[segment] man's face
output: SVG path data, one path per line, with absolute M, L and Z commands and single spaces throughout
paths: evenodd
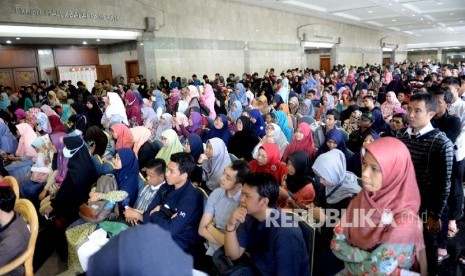
M 409 104 L 407 112 L 409 120 L 409 125 L 413 128 L 418 130 L 422 128 L 427 125 L 434 116 L 435 112 L 431 111 L 427 111 L 425 101 L 411 101 Z
M 442 84 L 441 87 L 442 88 L 451 92 L 455 98 L 457 95 L 458 97 L 459 87 L 455 85 Z
M 400 130 L 404 127 L 402 118 L 398 117 L 393 117 L 390 121 L 390 126 L 391 130 L 395 131 L 399 131 Z
M 441 115 L 445 113 L 447 109 L 447 104 L 444 99 L 444 95 L 435 95 L 436 98 L 438 102 L 438 107 L 436 111 L 436 115 L 442 114 Z
M 372 99 L 366 98 L 362 100 L 364 101 L 363 102 L 366 108 L 367 107 L 369 109 L 373 108 L 374 107 L 374 103 L 373 103 Z
M 152 169 L 145 168 L 147 184 L 153 186 L 155 186 L 163 182 L 164 180 L 164 175 L 162 174 L 158 174 Z
M 166 180 L 169 185 L 181 185 L 186 182 L 187 178 L 187 173 L 185 173 L 181 174 L 177 163 L 170 161 L 167 167 L 166 174 Z
M 400 92 L 399 92 L 397 96 L 398 101 L 401 103 L 403 102 L 405 95 L 404 93 Z
M 230 167 L 232 166 L 228 166 L 224 171 L 220 179 L 220 187 L 226 190 L 232 190 L 235 186 L 237 182 L 237 171 L 235 171 Z
M 260 196 L 256 190 L 256 189 L 246 184 L 245 183 L 242 189 L 241 206 L 242 207 L 247 209 L 247 214 L 252 215 L 256 214 L 262 210 L 263 208 L 267 208 L 267 202 L 266 198 L 260 198 Z
M 326 115 L 325 123 L 327 128 L 330 129 L 334 128 L 334 127 L 336 123 L 336 119 L 335 121 L 334 115 Z
M 452 73 L 450 69 L 446 67 L 445 67 L 441 69 L 442 75 L 444 77 L 448 77 L 452 76 Z
M 132 90 L 136 89 L 136 85 L 134 82 L 130 84 L 130 89 Z

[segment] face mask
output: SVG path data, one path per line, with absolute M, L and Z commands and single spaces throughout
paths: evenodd
M 151 96 L 151 100 L 154 101 L 156 101 L 156 97 L 155 96 Z
M 65 147 L 63 150 L 63 153 L 64 157 L 69 159 L 73 157 L 78 150 L 84 145 L 84 143 L 79 147 L 75 149 L 71 150 L 69 150 L 69 149 Z

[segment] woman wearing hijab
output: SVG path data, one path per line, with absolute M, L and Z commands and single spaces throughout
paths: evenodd
M 36 161 L 37 156 L 37 152 L 32 146 L 33 142 L 37 139 L 37 135 L 29 124 L 25 123 L 20 124 L 16 125 L 17 131 L 17 135 L 20 136 L 17 149 L 15 154 L 8 155 L 8 159 L 12 161 L 20 161 L 18 162 L 14 162 L 4 168 L 21 183 L 21 180 L 26 178 L 29 173 L 28 171 L 24 172 L 23 169 L 28 168 Z
M 209 117 L 213 120 L 216 118 L 215 105 L 216 98 L 212 87 L 210 84 L 206 84 L 204 90 L 203 94 L 201 97 L 201 101 L 205 107 L 206 106 L 209 110 L 210 112 Z
M 152 129 L 154 124 L 158 123 L 158 119 L 159 117 L 152 107 L 151 103 L 148 99 L 144 98 L 143 101 L 143 105 L 141 108 L 141 117 L 143 121 L 143 126 L 148 127 L 146 128 Z
M 315 184 L 322 188 L 317 193 L 317 197 L 315 201 L 316 207 L 309 209 L 313 213 L 313 217 L 317 222 L 325 220 L 324 210 L 338 210 L 338 215 L 337 219 L 341 218 L 341 211 L 347 207 L 352 199 L 360 192 L 361 188 L 358 183 L 356 175 L 350 172 L 346 171 L 346 160 L 343 153 L 339 149 L 335 149 L 323 154 L 316 159 L 312 167 L 315 174 Z M 318 252 L 321 252 L 317 258 L 318 268 L 318 274 L 324 275 L 333 274 L 331 270 L 335 268 L 339 271 L 343 268 L 343 264 L 331 253 L 330 244 L 333 233 L 333 227 L 324 225 L 321 229 L 321 234 Z
M 18 94 L 19 98 L 18 103 L 18 107 L 23 109 L 26 113 L 30 108 L 34 107 L 30 94 L 23 90 L 21 90 Z
M 321 97 L 320 102 L 320 106 L 317 113 L 316 120 L 319 121 L 323 121 L 324 123 L 324 118 L 323 118 L 327 111 L 334 108 L 334 100 L 333 96 L 328 93 L 327 93 Z
M 49 116 L 48 119 L 50 123 L 51 129 L 52 129 L 51 133 L 61 132 L 65 132 L 66 133 L 67 131 L 59 117 L 55 115 L 51 115 L 53 116 Z
M 280 108 L 279 110 L 284 112 L 286 114 L 289 127 L 293 130 L 296 128 L 294 124 L 295 124 L 295 117 L 294 120 L 290 113 L 289 106 L 288 104 L 281 104 Z
M 296 151 L 289 155 L 286 161 L 286 165 L 288 173 L 284 177 L 282 183 L 283 189 L 281 189 L 280 194 L 284 193 L 284 197 L 287 201 L 283 201 L 281 205 L 282 207 L 297 208 L 306 208 L 314 201 L 316 194 L 315 189 L 312 183 L 314 175 L 312 169 L 312 163 L 311 159 L 305 151 Z
M 288 145 L 287 139 L 286 138 L 278 125 L 274 123 L 270 123 L 266 128 L 266 134 L 254 148 L 252 155 L 256 160 L 258 153 L 258 152 L 261 146 L 265 143 L 272 143 L 276 145 L 278 147 L 279 151 L 279 156 L 281 157 L 284 153 Z
M 276 94 L 275 94 L 273 98 L 272 105 L 275 110 L 279 110 L 281 105 L 285 103 L 284 102 L 281 96 L 282 95 Z
M 187 91 L 188 93 L 185 100 L 188 104 L 188 110 L 193 107 L 197 107 L 200 108 L 200 98 L 199 100 L 200 95 L 198 89 L 194 85 L 190 85 L 187 87 Z
M 244 85 L 241 83 L 236 83 L 234 91 L 230 95 L 229 105 L 229 109 L 231 109 L 234 102 L 237 100 L 240 102 L 242 107 L 248 106 L 248 100 L 246 95 L 246 91 Z
M 288 83 L 289 81 L 286 77 L 282 82 L 282 86 L 280 87 L 278 91 L 275 95 L 275 96 L 279 94 L 282 99 L 283 103 L 287 104 L 289 100 L 289 85 Z
M 277 111 L 272 113 L 276 115 L 277 123 L 277 125 L 279 125 L 287 140 L 289 143 L 292 139 L 293 131 L 290 127 L 288 121 L 287 115 L 282 111 Z
M 268 173 L 272 175 L 279 184 L 282 180 L 284 175 L 287 174 L 287 169 L 284 163 L 280 162 L 280 158 L 279 149 L 275 144 L 269 143 L 265 143 L 260 146 L 257 157 L 249 163 L 250 171 L 252 173 L 262 172 L 263 173 Z
M 180 91 L 176 88 L 171 89 L 171 90 L 168 102 L 169 106 L 168 107 L 170 111 L 171 112 L 175 111 L 175 108 L 178 101 L 182 99 L 181 98 Z
M 254 105 L 260 112 L 260 113 L 264 114 L 268 114 L 270 112 L 270 108 L 269 106 L 267 97 L 264 95 L 262 95 L 258 97 L 257 100 Z
M 11 154 L 16 152 L 18 147 L 18 142 L 16 138 L 10 131 L 8 127 L 5 123 L 1 122 L 0 123 L 0 149 L 4 152 L 8 154 Z
M 313 137 L 310 126 L 306 123 L 300 123 L 295 133 L 294 134 L 294 138 L 289 144 L 286 148 L 284 152 L 282 157 L 282 161 L 288 160 L 289 155 L 296 151 L 303 151 L 307 153 L 312 160 L 314 160 L 316 153 L 316 151 L 313 140 Z
M 304 117 L 308 117 L 313 118 L 315 117 L 315 108 L 314 108 L 311 100 L 309 99 L 305 99 L 302 103 L 298 112 L 299 116 L 298 115 L 299 119 L 300 119 Z
M 228 114 L 228 118 L 230 123 L 232 124 L 237 121 L 237 120 L 242 114 L 242 106 L 240 101 L 236 100 L 232 105 L 230 110 Z
M 260 138 L 261 138 L 266 135 L 265 130 L 266 126 L 262 115 L 258 109 L 253 109 L 249 112 L 251 123 L 252 121 L 254 133 Z
M 362 161 L 361 151 L 356 151 L 351 157 L 347 163 L 347 170 L 354 173 L 357 177 L 361 177 Z M 368 130 L 362 133 L 363 148 L 370 144 L 379 139 L 380 135 L 375 131 L 370 128 Z
M 5 93 L 1 93 L 0 96 L 0 110 L 7 111 L 8 106 L 10 106 L 10 101 L 7 94 Z
M 125 107 L 120 97 L 117 93 L 111 92 L 107 92 L 106 101 L 104 96 L 104 100 L 106 103 L 106 107 L 104 115 L 102 117 L 101 122 L 104 127 L 108 128 L 111 122 L 122 122 L 127 125 L 129 125 L 129 122 L 127 116 Z
M 37 117 L 37 113 L 38 115 L 41 111 L 41 110 L 35 107 L 31 108 L 26 112 L 26 121 L 34 130 L 38 122 Z
M 197 162 L 199 159 L 200 155 L 204 153 L 203 143 L 201 138 L 199 135 L 195 134 L 191 134 L 187 136 L 184 147 L 184 152 L 191 154 L 195 161 Z M 202 178 L 203 170 L 201 164 L 196 163 L 198 164 L 197 165 L 194 170 L 190 177 L 191 181 L 196 184 L 200 186 L 201 181 L 202 183 Z
M 248 162 L 253 161 L 252 153 L 255 146 L 261 141 L 255 133 L 254 134 L 253 126 L 248 116 L 240 116 L 236 121 L 237 132 L 232 136 L 227 146 L 228 152 L 235 155 L 238 159 L 243 159 Z
M 102 127 L 101 121 L 103 114 L 98 105 L 98 104 L 93 96 L 88 96 L 85 100 L 86 111 L 88 116 L 88 125 L 89 127 L 94 126 Z
M 170 162 L 170 158 L 172 154 L 180 152 L 183 152 L 183 148 L 176 133 L 173 129 L 167 129 L 161 134 L 163 146 L 157 154 L 156 157 L 165 160 L 166 164 Z
M 411 270 L 414 263 L 419 263 L 421 275 L 426 274 L 426 267 L 424 251 L 424 244 L 421 219 L 417 215 L 421 201 L 412 161 L 408 150 L 402 142 L 394 138 L 386 137 L 364 147 L 363 152 L 362 178 L 363 190 L 350 203 L 344 215 L 344 221 L 353 225 L 352 227 L 346 227 L 339 225 L 334 228 L 335 235 L 331 245 L 332 251 L 340 260 L 344 261 L 347 272 L 352 275 L 373 274 L 379 274 L 388 275 L 401 274 L 401 270 Z M 370 212 L 370 219 L 374 224 L 359 224 L 361 211 Z
M 350 118 L 346 119 L 343 124 L 342 128 L 350 135 L 353 131 L 355 131 L 359 129 L 359 121 L 361 120 L 362 112 L 359 110 L 353 110 L 351 114 L 350 113 Z
M 167 112 L 166 111 L 165 100 L 161 91 L 157 89 L 156 89 L 152 91 L 151 99 L 152 101 L 152 108 L 155 112 L 158 119 L 163 113 Z
M 204 142 L 212 138 L 220 138 L 225 144 L 229 143 L 229 141 L 232 136 L 230 129 L 229 131 L 229 126 L 228 121 L 226 115 L 222 114 L 221 114 L 214 120 L 213 127 L 206 134 L 204 138 Z
M 180 136 L 187 137 L 191 134 L 196 134 L 200 136 L 201 137 L 203 137 L 202 121 L 202 117 L 200 113 L 196 112 L 191 112 L 189 116 L 188 122 L 188 126 L 186 126 L 182 123 L 176 126 L 176 131 L 179 137 Z M 184 114 L 180 113 L 181 117 L 182 115 L 186 116 Z M 176 119 L 178 120 L 179 117 L 177 115 Z
M 50 116 L 54 115 L 59 117 L 59 116 L 56 112 L 56 111 L 52 109 L 49 105 L 42 105 L 40 109 L 48 116 Z
M 151 139 L 155 139 L 160 141 L 162 140 L 162 136 L 161 135 L 165 130 L 172 129 L 172 115 L 168 113 L 164 113 L 160 118 L 159 123 L 156 129 L 152 132 L 152 136 Z
M 127 126 L 125 124 L 121 123 L 115 123 L 110 129 L 112 138 L 117 141 L 116 142 L 115 148 L 117 149 L 126 148 L 133 148 L 134 142 L 134 140 L 131 132 Z
M 231 162 L 225 143 L 219 138 L 213 138 L 208 140 L 207 139 L 205 153 L 200 155 L 198 162 L 202 165 L 203 173 L 203 181 L 205 181 L 206 186 L 210 192 L 219 187 L 220 185 L 220 179 L 223 174 L 224 170 Z
M 84 135 L 84 141 L 89 145 L 89 149 L 92 155 L 97 155 L 101 158 L 105 158 L 105 156 L 109 155 L 113 156 L 114 147 L 112 151 L 111 143 L 108 141 L 110 140 L 108 136 L 102 129 L 97 126 L 92 126 L 87 129 Z
M 71 103 L 71 107 L 73 115 L 69 118 L 68 122 L 72 122 L 72 126 L 71 128 L 76 130 L 76 129 L 81 131 L 81 133 L 85 133 L 88 127 L 88 123 L 89 121 L 85 106 L 84 104 L 75 102 L 77 103 Z
M 137 126 L 129 129 L 132 135 L 134 143 L 133 150 L 137 158 L 139 150 L 145 142 L 149 139 L 151 135 L 151 131 L 145 127 L 143 126 Z
M 61 104 L 61 106 L 56 106 L 53 108 L 57 109 L 57 107 L 60 111 L 61 109 L 60 118 L 63 123 L 67 123 L 69 119 L 72 115 L 72 110 L 70 105 L 68 104 Z
M 338 149 L 343 153 L 346 158 L 346 163 L 349 161 L 353 154 L 353 153 L 348 150 L 345 143 L 343 133 L 338 129 L 334 128 L 328 132 L 324 143 L 320 147 L 317 152 L 316 155 L 317 158 L 322 154 L 327 152 L 333 149 Z
M 139 168 L 136 156 L 133 151 L 129 148 L 123 148 L 117 150 L 115 162 L 115 170 L 113 173 L 116 179 L 118 187 L 118 190 L 127 192 L 128 196 L 123 200 L 118 203 L 120 210 L 120 214 L 122 214 L 127 206 L 129 207 L 133 207 L 138 195 L 139 185 Z
M 394 110 L 397 108 L 401 108 L 401 104 L 398 100 L 395 93 L 393 91 L 389 91 L 386 95 L 386 99 L 385 101 L 380 107 L 383 118 L 388 124 L 392 118 L 394 114 Z
M 141 109 L 138 101 L 134 93 L 130 92 L 129 92 L 125 94 L 126 110 L 126 112 L 130 127 L 143 125 L 142 124 L 142 120 Z

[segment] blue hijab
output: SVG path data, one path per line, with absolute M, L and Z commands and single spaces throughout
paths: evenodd
M 8 106 L 10 106 L 10 102 L 7 94 L 5 93 L 1 93 L 2 99 L 0 102 L 0 110 L 6 111 Z
M 161 91 L 159 90 L 154 90 L 153 89 L 152 94 L 155 98 L 155 101 L 153 101 L 152 106 L 156 113 L 157 109 L 157 108 L 161 107 L 162 109 L 162 113 L 165 113 L 166 111 L 165 100 Z
M 119 203 L 121 210 L 126 206 L 132 207 L 137 199 L 139 186 L 139 169 L 138 162 L 136 158 L 135 154 L 132 149 L 126 148 L 117 149 L 117 153 L 121 161 L 122 167 L 121 169 L 116 169 L 113 174 L 115 175 L 117 182 L 119 191 L 120 190 L 126 191 L 128 193 L 128 197 Z
M 248 104 L 248 100 L 246 94 L 246 90 L 243 84 L 241 83 L 237 83 L 235 87 L 235 89 L 238 89 L 239 91 L 238 93 L 234 91 L 230 94 L 230 98 L 229 105 L 231 107 L 233 102 L 237 100 L 238 101 L 240 102 L 242 106 L 247 106 Z
M 231 106 L 230 114 L 229 115 L 233 118 L 234 122 L 242 115 L 242 105 L 240 101 L 236 100 L 235 100 L 233 104 L 235 104 L 237 108 L 236 107 L 236 111 L 233 111 Z
M 7 153 L 15 153 L 17 149 L 18 145 L 18 141 L 17 140 L 10 131 L 8 127 L 5 123 L 1 122 L 0 123 L 0 149 Z
M 334 128 L 327 133 L 325 141 L 320 147 L 317 152 L 317 156 L 318 156 L 331 150 L 329 148 L 327 145 L 328 140 L 332 140 L 336 142 L 337 144 L 337 149 L 344 153 L 345 157 L 348 162 L 352 155 L 348 150 L 346 146 L 343 133 L 338 129 Z
M 213 126 L 207 134 L 204 139 L 205 142 L 210 139 L 213 138 L 219 138 L 224 141 L 225 144 L 228 144 L 229 141 L 232 136 L 231 132 L 229 129 L 228 121 L 226 115 L 222 114 L 221 114 L 216 117 L 220 117 L 223 123 L 223 127 L 221 129 L 217 129 Z
M 257 109 L 252 109 L 248 114 L 257 121 L 254 123 L 253 124 L 253 128 L 254 132 L 257 136 L 261 138 L 265 136 L 265 130 L 266 126 L 263 118 L 259 110 Z
M 202 153 L 204 153 L 204 150 L 202 140 L 199 135 L 192 133 L 194 134 L 190 134 L 187 138 L 188 139 L 191 151 L 190 153 L 196 161 L 197 161 Z
M 286 138 L 289 143 L 292 139 L 292 132 L 293 132 L 288 123 L 288 119 L 286 114 L 282 111 L 277 111 L 273 113 L 276 115 L 277 121 L 278 126 L 279 126 L 286 137 Z

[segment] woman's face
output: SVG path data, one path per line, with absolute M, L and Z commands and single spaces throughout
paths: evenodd
M 288 160 L 286 165 L 288 173 L 288 174 L 292 176 L 293 175 L 295 175 L 295 169 L 291 161 L 292 160 Z
M 327 145 L 329 149 L 330 150 L 335 149 L 337 148 L 337 144 L 336 141 L 332 140 L 334 139 L 330 139 L 327 141 Z
M 272 119 L 271 115 L 266 115 L 265 117 L 265 121 L 267 124 L 272 123 Z
M 301 129 L 302 128 L 297 128 L 297 130 L 294 135 L 295 135 L 295 139 L 299 141 L 301 141 L 304 137 L 304 135 Z
M 219 130 L 223 128 L 224 126 L 224 124 L 221 118 L 222 117 L 217 117 L 214 121 L 214 127 Z
M 122 164 L 119 154 L 116 154 L 115 159 L 115 169 L 120 169 L 122 168 Z
M 232 110 L 233 112 L 237 111 L 237 107 L 235 103 L 232 105 Z
M 190 144 L 188 139 L 185 140 L 184 148 L 184 152 L 188 153 L 192 153 L 191 152 Z
M 273 136 L 275 132 L 273 125 L 268 125 L 265 130 L 266 136 L 273 137 Z
M 115 140 L 119 139 L 118 138 L 117 134 L 112 130 L 109 132 L 111 133 L 111 137 Z
M 213 156 L 213 148 L 210 142 L 207 142 L 205 150 L 205 154 L 208 158 L 212 158 Z
M 266 151 L 262 148 L 258 151 L 257 159 L 256 159 L 259 165 L 262 166 L 267 164 L 268 158 Z
M 159 120 L 161 125 L 165 125 L 166 121 L 164 117 L 162 116 L 160 116 L 160 120 Z
M 192 126 L 193 125 L 193 121 L 190 117 L 188 120 L 189 126 Z
M 361 176 L 363 188 L 370 192 L 375 192 L 380 190 L 382 186 L 382 174 L 380 166 L 376 160 L 370 152 L 366 151 L 366 152 L 362 159 L 362 172 Z
M 93 108 L 93 104 L 90 102 L 86 102 L 86 106 L 88 109 L 92 109 Z
M 387 94 L 386 97 L 386 101 L 390 103 L 391 103 L 392 99 L 391 94 Z
M 372 135 L 370 133 L 365 139 L 363 142 L 363 145 L 364 147 L 374 142 L 375 141 Z
M 168 139 L 164 136 L 162 136 L 162 143 L 164 147 L 168 147 L 169 145 Z
M 241 120 L 239 118 L 236 123 L 237 132 L 238 131 L 242 131 L 243 129 L 243 125 Z

